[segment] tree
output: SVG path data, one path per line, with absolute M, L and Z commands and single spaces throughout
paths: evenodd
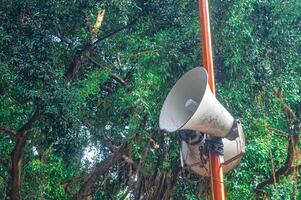
M 0 187 L 5 199 L 127 199 L 197 199 L 206 198 L 209 189 L 199 177 L 180 167 L 178 138 L 176 134 L 168 134 L 158 128 L 158 117 L 164 99 L 169 90 L 182 74 L 201 63 L 201 50 L 197 2 L 188 0 L 168 1 L 151 0 L 109 1 L 46 1 L 26 0 L 21 2 L 5 0 L 1 6 L 0 53 Z M 240 166 L 225 177 L 228 199 L 249 199 L 262 197 L 277 198 L 299 198 L 299 160 L 300 108 L 300 37 L 299 22 L 301 4 L 296 0 L 289 3 L 277 0 L 268 2 L 252 0 L 236 1 L 210 1 L 211 19 L 214 44 L 214 58 L 217 83 L 217 97 L 234 116 L 242 120 L 247 140 L 247 151 Z M 89 160 L 85 158 L 93 153 L 94 157 Z

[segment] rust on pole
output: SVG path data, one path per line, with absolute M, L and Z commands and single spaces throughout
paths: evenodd
M 211 91 L 215 96 L 215 90 L 214 71 L 212 51 L 210 24 L 208 1 L 209 0 L 199 0 L 199 9 L 200 23 L 202 43 L 203 59 L 203 64 L 208 73 L 208 80 Z M 219 155 L 211 152 L 209 152 L 209 158 L 210 172 L 212 200 L 224 200 L 225 196 L 223 180 L 223 170 L 221 162 Z

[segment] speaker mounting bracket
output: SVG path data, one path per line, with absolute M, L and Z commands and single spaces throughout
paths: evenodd
M 232 126 L 231 131 L 230 129 L 229 133 L 224 137 L 232 141 L 239 137 L 239 134 L 240 136 L 242 132 L 243 134 L 243 131 L 241 123 L 239 119 L 235 119 Z
M 223 156 L 224 154 L 224 145 L 222 141 L 222 138 L 218 137 L 210 137 L 205 140 L 205 144 L 208 150 L 213 153 L 219 155 Z

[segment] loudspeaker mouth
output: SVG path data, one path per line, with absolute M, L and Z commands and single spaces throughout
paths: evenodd
M 161 110 L 159 124 L 160 128 L 169 132 L 174 132 L 178 130 L 183 130 L 185 129 L 198 131 L 207 133 L 211 136 L 220 137 L 225 137 L 233 127 L 234 119 L 230 113 L 220 103 L 215 97 L 211 91 L 208 82 L 208 75 L 206 70 L 201 67 L 196 67 L 184 74 L 176 83 L 168 94 L 164 102 Z

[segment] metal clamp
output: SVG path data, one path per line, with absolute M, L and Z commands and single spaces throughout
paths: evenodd
M 209 151 L 216 154 L 223 156 L 224 154 L 224 146 L 222 140 L 222 138 L 216 137 L 211 137 L 207 139 L 206 138 L 205 144 Z
M 236 139 L 238 136 L 239 138 L 240 131 L 243 131 L 239 129 L 241 128 L 242 130 L 241 126 L 242 127 L 241 123 L 239 119 L 235 119 L 231 129 L 227 135 L 224 137 L 232 141 Z

